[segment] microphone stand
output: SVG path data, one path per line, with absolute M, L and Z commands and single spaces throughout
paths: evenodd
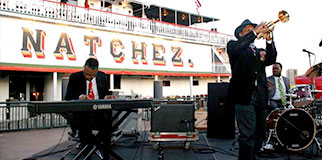
M 312 77 L 311 80 L 311 89 L 314 90 L 315 90 L 315 78 Z M 312 54 L 308 53 L 309 61 L 310 69 L 312 67 L 311 62 L 311 57 L 310 59 L 311 55 Z
M 311 56 L 310 55 L 312 54 L 308 53 L 309 60 L 309 64 L 310 68 L 312 67 L 311 62 L 311 57 L 310 59 Z

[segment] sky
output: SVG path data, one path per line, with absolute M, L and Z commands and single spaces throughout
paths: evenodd
M 233 35 L 235 28 L 241 24 L 243 20 L 248 19 L 255 23 L 274 21 L 278 19 L 278 13 L 280 10 L 284 10 L 288 12 L 290 16 L 290 21 L 286 23 L 279 22 L 275 26 L 274 35 L 274 39 L 278 54 L 277 59 L 283 66 L 282 74 L 286 77 L 286 69 L 298 69 L 298 75 L 303 75 L 308 70 L 310 66 L 308 54 L 301 50 L 305 49 L 315 54 L 317 56 L 311 56 L 311 65 L 317 64 L 322 62 L 322 47 L 319 47 L 319 44 L 322 39 L 322 0 L 265 0 L 267 1 L 259 0 L 199 0 L 201 4 L 201 8 L 199 8 L 199 13 L 202 15 L 220 19 L 220 21 L 214 23 L 214 28 L 217 28 L 218 32 Z M 149 3 L 192 13 L 197 13 L 196 10 L 195 0 L 141 0 Z M 265 40 L 256 40 L 255 43 L 257 47 L 265 47 Z M 272 75 L 272 69 L 271 66 L 266 68 L 267 76 Z

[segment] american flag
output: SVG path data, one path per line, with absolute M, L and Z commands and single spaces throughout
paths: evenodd
M 201 6 L 201 4 L 199 0 L 195 0 L 196 8 L 198 15 L 199 13 L 199 9 Z

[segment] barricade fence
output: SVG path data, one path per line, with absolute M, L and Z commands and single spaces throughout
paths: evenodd
M 66 127 L 67 126 L 67 122 L 63 116 L 54 113 L 38 114 L 37 114 L 29 112 L 27 108 L 27 102 L 25 101 L 17 101 L 13 102 L 0 102 L 0 132 L 17 131 L 33 129 L 48 128 L 62 127 Z
M 58 114 L 53 113 L 37 114 L 28 111 L 27 106 L 28 101 L 9 101 L 7 102 L 0 102 L 0 132 L 18 131 L 34 129 L 55 128 L 60 127 L 64 127 L 68 126 L 67 120 L 65 118 Z M 178 97 L 180 96 L 172 97 L 165 97 L 164 101 L 165 100 L 172 101 L 194 101 L 195 106 L 195 110 L 200 110 L 207 111 L 207 95 L 198 95 L 192 97 L 186 96 Z M 143 120 L 150 120 L 150 109 L 143 109 Z

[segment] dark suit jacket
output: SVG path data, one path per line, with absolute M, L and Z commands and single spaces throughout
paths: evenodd
M 83 112 L 73 113 L 73 117 L 78 117 L 78 121 L 79 120 L 83 120 L 76 123 L 72 121 L 69 121 L 72 130 L 79 130 L 79 134 L 81 143 L 85 144 L 92 143 L 92 139 L 87 136 L 88 130 L 98 130 L 101 132 L 96 136 L 101 138 L 99 139 L 104 139 L 104 143 L 108 145 L 110 144 L 110 138 L 106 138 L 109 133 L 110 135 L 112 131 L 111 127 L 112 127 L 111 123 L 105 123 L 111 120 L 112 113 L 111 109 L 98 112 Z M 78 100 L 80 95 L 85 94 L 86 96 L 86 80 L 82 71 L 71 74 L 70 76 L 66 94 L 65 100 Z M 105 95 L 110 95 L 113 93 L 109 91 L 107 76 L 105 73 L 98 71 L 96 78 L 97 89 L 99 95 L 99 99 L 104 99 Z M 79 126 L 80 123 L 83 126 Z M 80 117 L 85 117 L 83 118 L 79 118 Z M 91 120 L 90 122 L 87 120 Z
M 275 83 L 275 81 L 274 76 L 271 76 L 267 78 L 269 81 L 273 82 L 274 86 L 274 88 L 270 90 L 269 89 L 268 98 L 269 100 L 274 96 L 276 88 L 276 87 L 279 85 Z M 285 85 L 286 91 L 287 94 L 290 88 L 290 82 L 288 78 L 283 76 L 282 77 Z
M 81 72 L 77 72 L 70 75 L 69 81 L 65 98 L 65 100 L 78 100 L 80 95 L 84 94 L 85 96 L 86 94 L 86 79 L 85 79 L 83 71 L 79 71 Z M 105 99 L 103 98 L 107 95 L 111 95 L 112 93 L 113 92 L 109 91 L 108 83 L 107 79 L 106 74 L 100 71 L 99 70 L 96 77 L 97 91 L 98 89 L 99 99 Z
M 260 105 L 266 107 L 268 100 L 267 90 L 268 90 L 265 67 L 275 63 L 276 59 L 277 53 L 273 40 L 271 44 L 266 43 L 266 50 L 260 49 L 255 48 L 255 54 L 249 46 L 256 38 L 256 35 L 252 32 L 251 32 L 237 40 L 232 40 L 228 42 L 227 47 L 232 73 L 232 78 L 230 79 L 230 83 L 227 95 L 228 104 L 229 102 L 233 105 L 238 104 L 242 104 L 246 105 L 250 103 L 253 92 L 258 86 L 258 93 L 259 101 Z M 261 60 L 260 52 L 266 52 L 265 59 Z M 257 87 L 255 85 L 255 81 L 257 81 Z

